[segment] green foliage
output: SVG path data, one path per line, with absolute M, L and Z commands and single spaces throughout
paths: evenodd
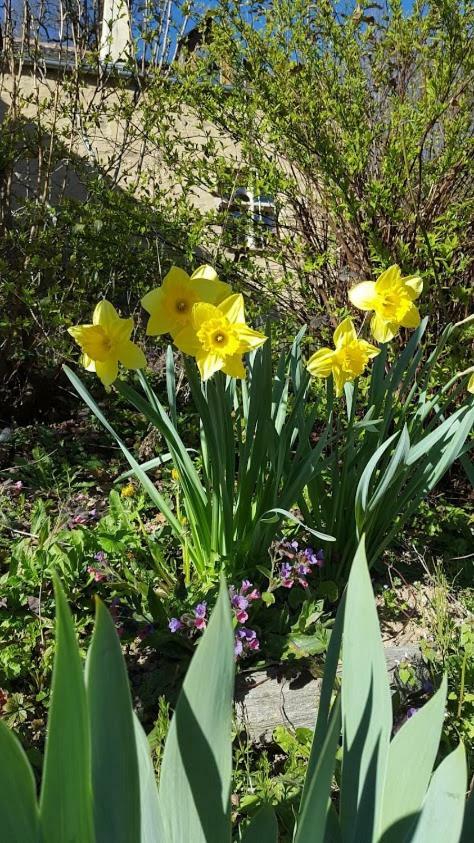
M 469 475 L 472 470 L 466 456 L 473 444 L 469 437 L 474 420 L 474 405 L 470 396 L 461 404 L 467 386 L 457 372 L 440 387 L 432 373 L 458 326 L 448 325 L 427 357 L 422 341 L 427 323 L 425 318 L 403 349 L 383 345 L 367 382 L 345 384 L 345 409 L 337 405 L 330 380 L 326 400 L 310 400 L 309 376 L 302 357 L 303 328 L 297 335 L 286 358 L 282 352 L 274 369 L 270 341 L 249 356 L 248 379 L 240 385 L 219 373 L 202 385 L 195 367 L 186 361 L 186 370 L 199 421 L 199 448 L 190 448 L 178 430 L 173 352 L 168 348 L 166 372 L 169 409 L 165 408 L 141 371 L 137 377 L 145 397 L 121 380 L 116 390 L 159 431 L 169 451 L 140 465 L 77 376 L 66 366 L 65 372 L 73 386 L 120 447 L 133 473 L 164 517 L 182 548 L 184 580 L 188 586 L 194 572 L 205 591 L 224 569 L 232 580 L 260 566 L 284 520 L 302 526 L 302 519 L 294 514 L 295 506 L 302 513 L 305 529 L 327 545 L 328 579 L 344 585 L 359 536 L 366 534 L 369 565 L 373 564 L 459 457 Z M 175 505 L 154 483 L 149 472 L 170 461 L 175 469 L 180 496 Z M 311 442 L 315 428 L 319 432 L 316 446 Z
M 165 409 L 143 375 L 137 375 L 145 398 L 123 382 L 117 385 L 118 392 L 150 421 L 163 437 L 169 452 L 139 466 L 77 376 L 66 366 L 66 373 L 80 395 L 119 444 L 135 475 L 164 516 L 183 548 L 183 566 L 186 583 L 190 581 L 190 561 L 205 588 L 215 580 L 222 564 L 232 580 L 238 574 L 252 569 L 253 560 L 265 559 L 271 544 L 284 519 L 300 523 L 289 511 L 316 473 L 325 441 L 324 435 L 315 449 L 310 446 L 310 436 L 317 413 L 317 407 L 306 402 L 309 380 L 301 358 L 300 332 L 287 356 L 282 353 L 273 373 L 271 343 L 250 356 L 248 381 L 240 389 L 234 379 L 218 376 L 202 386 L 194 366 L 186 366 L 200 427 L 200 446 L 195 464 L 192 450 L 184 442 L 177 429 L 175 377 L 172 353 L 168 350 L 167 383 L 170 410 Z M 171 458 L 177 474 L 186 519 L 180 519 L 171 504 L 154 485 L 148 473 Z M 315 525 L 309 529 L 319 540 L 332 541 L 332 537 L 322 534 Z
M 42 833 L 48 840 L 61 839 L 158 843 L 162 840 L 230 841 L 231 718 L 234 675 L 232 624 L 226 586 L 223 580 L 217 605 L 187 675 L 166 742 L 157 794 L 147 741 L 133 713 L 124 664 L 113 623 L 100 603 L 84 681 L 71 616 L 61 589 L 56 585 L 57 641 L 50 722 L 41 797 L 38 810 L 30 767 L 14 736 L 0 723 L 0 816 L 2 827 L 10 830 L 9 839 L 37 843 Z M 362 539 L 352 567 L 345 600 L 341 604 L 326 667 L 317 724 L 294 838 L 299 843 L 325 839 L 381 841 L 417 841 L 429 840 L 458 843 L 462 831 L 468 840 L 468 824 L 462 830 L 467 779 L 463 745 L 448 755 L 432 774 L 442 725 L 446 695 L 445 679 L 433 698 L 390 739 L 391 725 L 389 690 L 382 644 Z M 258 812 L 245 832 L 243 840 L 278 841 L 274 812 L 268 809 Z M 338 811 L 330 799 L 336 752 L 342 727 L 342 776 Z M 343 630 L 342 691 L 330 705 Z
M 271 261 L 282 269 L 287 284 L 300 278 L 307 311 L 314 297 L 324 309 L 344 300 L 348 275 L 362 278 L 395 260 L 403 267 L 422 272 L 429 281 L 432 314 L 464 313 L 472 255 L 469 243 L 469 218 L 472 213 L 472 139 L 472 53 L 469 48 L 472 28 L 472 7 L 455 1 L 415 3 L 409 11 L 397 0 L 381 7 L 367 3 L 342 7 L 331 0 L 309 7 L 304 0 L 245 5 L 232 0 L 215 3 L 212 20 L 204 25 L 199 58 L 190 55 L 181 68 L 176 104 L 196 116 L 207 140 L 203 165 L 193 171 L 189 164 L 199 147 L 188 143 L 180 170 L 193 173 L 195 182 L 214 185 L 219 195 L 231 196 L 236 183 L 247 183 L 255 195 L 272 194 L 278 209 L 278 231 L 264 243 L 264 270 L 249 252 L 241 259 L 243 271 L 269 277 Z M 242 152 L 233 168 L 226 155 L 225 142 L 212 136 L 206 126 L 213 125 Z M 228 85 L 224 96 L 210 81 L 217 66 Z M 224 177 L 226 190 L 218 190 Z

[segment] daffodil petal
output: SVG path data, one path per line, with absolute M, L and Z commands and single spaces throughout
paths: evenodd
M 152 314 L 159 310 L 161 306 L 163 298 L 163 291 L 161 287 L 157 287 L 148 292 L 141 300 L 141 303 L 143 307 L 148 313 Z
M 234 294 L 221 301 L 218 307 L 222 314 L 232 323 L 245 323 L 244 302 L 242 294 Z
M 403 316 L 400 321 L 401 326 L 407 328 L 417 328 L 421 321 L 420 316 L 418 309 L 415 304 L 412 303 L 410 307 Z
M 164 310 L 160 309 L 151 314 L 147 324 L 146 332 L 148 336 L 158 336 L 167 333 L 174 334 L 174 332 L 179 330 L 182 326 L 179 319 L 174 319 Z
M 400 268 L 396 263 L 382 273 L 375 282 L 375 292 L 378 294 L 388 290 L 396 284 L 400 280 L 401 276 Z
M 99 302 L 94 310 L 93 319 L 93 324 L 102 326 L 108 330 L 120 318 L 114 306 L 108 301 L 104 299 Z
M 203 381 L 208 379 L 217 371 L 223 368 L 224 363 L 224 359 L 217 355 L 210 353 L 206 354 L 203 354 L 197 357 L 197 362 L 201 377 Z
M 332 370 L 334 355 L 334 351 L 329 348 L 322 348 L 315 352 L 309 359 L 307 363 L 307 369 L 313 377 L 319 377 L 326 378 L 331 374 Z
M 218 280 L 192 279 L 193 289 L 195 289 L 199 297 L 203 301 L 208 302 L 216 305 L 231 295 L 233 289 L 227 284 Z
M 252 329 L 245 324 L 237 325 L 235 327 L 237 331 L 239 342 L 239 353 L 241 354 L 259 347 L 267 340 L 267 337 L 262 333 Z
M 362 351 L 367 357 L 367 359 L 372 359 L 381 353 L 381 349 L 373 345 L 365 340 L 359 340 L 358 343 Z
M 358 284 L 349 290 L 348 295 L 349 299 L 354 306 L 361 310 L 366 311 L 373 310 L 376 297 L 375 286 L 375 282 L 371 281 L 366 281 Z
M 199 329 L 203 323 L 211 319 L 222 318 L 221 312 L 212 304 L 204 302 L 198 302 L 193 305 L 192 312 L 192 324 L 195 330 L 199 330 Z
M 245 379 L 246 375 L 245 369 L 241 355 L 238 354 L 227 357 L 225 360 L 225 364 L 221 370 L 227 375 L 234 378 Z
M 122 365 L 129 369 L 138 369 L 146 367 L 146 359 L 143 352 L 135 343 L 130 340 L 128 340 L 119 346 L 118 352 L 119 360 Z
M 470 377 L 467 386 L 467 391 L 472 394 L 474 394 L 474 372 Z
M 102 362 L 96 360 L 95 366 L 97 375 L 106 387 L 110 386 L 116 379 L 118 375 L 118 361 L 116 360 L 109 359 Z
M 336 349 L 340 348 L 357 339 L 357 335 L 352 320 L 348 317 L 342 321 L 335 330 L 333 335 L 333 339 Z
M 82 364 L 85 369 L 90 372 L 95 372 L 96 370 L 95 361 L 91 359 L 88 355 L 84 353 L 82 356 L 81 361 Z
M 417 276 L 407 276 L 402 279 L 404 285 L 407 291 L 408 295 L 412 301 L 417 299 L 421 294 L 423 290 L 423 281 L 421 277 Z
M 398 325 L 386 321 L 382 319 L 375 313 L 371 320 L 370 327 L 372 335 L 377 342 L 382 343 L 389 342 L 398 332 Z
M 200 266 L 193 272 L 191 276 L 191 280 L 198 280 L 205 279 L 203 280 L 213 281 L 218 280 L 218 276 L 215 269 L 209 265 L 205 264 Z
M 166 276 L 164 277 L 162 287 L 165 288 L 178 284 L 183 285 L 189 284 L 190 278 L 187 272 L 180 267 L 173 265 L 170 269 Z
M 178 348 L 184 353 L 192 356 L 196 356 L 200 353 L 202 353 L 202 347 L 197 337 L 196 332 L 192 326 L 187 326 L 177 333 L 174 338 L 174 342 Z
M 85 338 L 86 338 L 88 330 L 95 327 L 91 324 L 80 325 L 72 326 L 68 327 L 67 331 L 75 340 L 80 346 Z
M 133 329 L 134 324 L 132 318 L 123 319 L 118 317 L 116 321 L 107 328 L 107 332 L 113 343 L 117 346 L 129 340 Z

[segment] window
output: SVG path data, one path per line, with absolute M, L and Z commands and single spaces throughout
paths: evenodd
M 225 235 L 223 240 L 229 248 L 260 250 L 266 247 L 269 238 L 276 233 L 277 217 L 275 203 L 272 197 L 267 194 L 256 194 L 251 190 L 245 187 L 236 187 L 228 198 L 222 198 L 218 209 L 222 214 L 222 223 Z

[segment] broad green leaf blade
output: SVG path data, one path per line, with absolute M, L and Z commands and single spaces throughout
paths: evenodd
M 324 673 L 321 688 L 316 725 L 303 791 L 302 801 L 305 797 L 306 790 L 313 777 L 313 773 L 323 748 L 330 722 L 331 702 L 336 683 L 336 677 L 341 647 L 345 610 L 346 592 L 344 592 L 338 608 L 327 651 L 324 668 Z
M 182 843 L 187 840 L 196 843 L 229 843 L 231 835 L 230 816 L 232 702 L 234 679 L 234 639 L 227 588 L 222 579 L 219 597 L 206 631 L 198 646 L 185 679 L 168 735 L 163 756 L 159 790 L 160 810 L 163 822 L 166 843 Z
M 11 843 L 39 843 L 39 817 L 37 808 L 34 776 L 22 746 L 14 735 L 0 719 L 0 838 Z
M 72 617 L 59 581 L 55 576 L 54 582 L 56 606 L 56 645 L 43 776 L 40 803 L 42 838 L 49 843 L 94 843 L 91 773 L 91 756 L 89 722 L 82 664 L 76 639 Z
M 140 797 L 138 767 L 132 705 L 126 668 L 114 623 L 103 603 L 97 599 L 95 625 L 86 663 L 86 684 L 90 723 L 92 758 L 92 782 L 94 797 L 94 815 L 96 843 L 140 843 Z
M 323 746 L 308 783 L 305 782 L 304 795 L 301 803 L 295 843 L 323 843 L 327 840 L 326 830 L 331 791 L 331 785 L 335 767 L 336 755 L 341 729 L 341 699 L 339 695 L 331 712 L 330 721 Z
M 362 536 L 352 567 L 347 588 L 343 636 L 342 689 L 343 753 L 340 815 L 343 837 L 346 842 L 363 840 L 367 843 L 377 840 L 380 834 L 382 801 L 391 727 L 391 700 L 384 652 L 365 552 L 365 540 Z
M 467 784 L 467 772 L 464 748 L 461 743 L 457 748 L 447 756 L 434 772 L 411 843 L 454 843 L 458 843 L 461 834 L 465 804 L 465 796 Z
M 165 840 L 159 807 L 158 792 L 155 773 L 150 755 L 150 750 L 148 741 L 144 731 L 136 715 L 134 715 L 134 721 L 139 773 L 141 820 L 141 843 L 164 843 Z
M 260 809 L 244 833 L 242 839 L 242 843 L 278 843 L 278 826 L 276 816 L 274 811 L 270 806 L 266 806 Z
M 433 697 L 413 717 L 408 720 L 397 733 L 390 744 L 384 792 L 383 805 L 382 832 L 385 832 L 384 843 L 397 843 L 403 835 L 402 820 L 405 819 L 407 837 L 414 818 L 420 810 L 429 784 L 437 753 L 444 717 L 447 688 L 446 678 L 444 676 L 441 686 Z M 389 828 L 396 825 L 396 836 L 391 835 Z

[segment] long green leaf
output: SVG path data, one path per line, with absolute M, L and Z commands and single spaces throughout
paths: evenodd
M 185 679 L 168 735 L 163 756 L 159 790 L 160 809 L 163 822 L 166 843 L 230 843 L 231 736 L 234 671 L 233 645 L 234 641 L 229 600 L 225 583 L 222 579 L 219 597 L 206 631 L 198 646 Z
M 411 843 L 458 843 L 462 830 L 467 782 L 467 772 L 464 748 L 461 743 L 457 748 L 447 756 L 434 772 Z
M 276 816 L 274 811 L 270 806 L 266 806 L 260 809 L 244 833 L 242 839 L 242 843 L 278 843 L 278 826 Z
M 36 802 L 35 783 L 32 770 L 23 749 L 15 736 L 0 719 L 0 838 L 7 843 L 39 843 L 39 816 Z
M 94 823 L 97 843 L 140 843 L 140 798 L 137 756 L 133 718 L 132 704 L 125 664 L 115 626 L 109 613 L 101 601 L 97 600 L 95 625 L 86 663 L 86 683 L 90 722 L 92 757 L 92 781 L 94 797 Z
M 94 842 L 91 775 L 91 755 L 89 721 L 82 665 L 74 630 L 73 620 L 59 581 L 55 577 L 56 623 L 56 645 L 43 776 L 40 803 L 41 826 L 43 839 L 49 843 L 90 843 Z
M 323 843 L 326 839 L 326 829 L 331 792 L 331 787 L 336 759 L 336 754 L 341 728 L 341 699 L 339 695 L 332 709 L 325 740 L 308 784 L 305 783 L 305 790 L 300 809 L 295 843 Z
M 367 843 L 377 840 L 380 834 L 383 790 L 388 754 L 391 725 L 391 700 L 384 652 L 367 564 L 364 537 L 360 542 L 352 567 L 347 587 L 343 639 L 342 680 L 343 753 L 340 818 L 344 841 L 363 841 Z
M 431 700 L 424 705 L 413 718 L 409 719 L 396 734 L 390 745 L 384 791 L 382 832 L 386 832 L 383 843 L 398 843 L 404 833 L 408 836 L 410 828 L 410 816 L 417 815 L 421 808 L 428 786 L 437 754 L 444 716 L 447 688 L 446 677 Z M 402 820 L 406 822 L 406 830 L 402 829 Z M 391 827 L 396 830 L 395 834 L 390 832 Z
M 134 723 L 139 773 L 140 793 L 141 837 L 141 843 L 165 843 L 165 839 L 159 807 L 158 791 L 154 769 L 150 754 L 149 743 L 137 716 L 134 714 Z

